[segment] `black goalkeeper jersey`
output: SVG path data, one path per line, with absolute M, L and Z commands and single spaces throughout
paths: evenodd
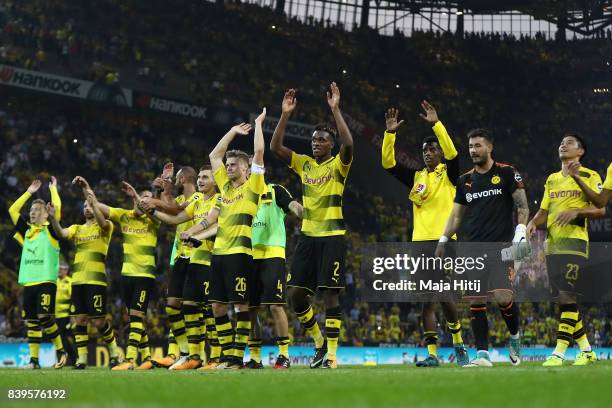
M 459 240 L 467 242 L 507 242 L 512 240 L 514 227 L 513 214 L 514 203 L 512 195 L 517 188 L 524 188 L 521 177 L 517 171 L 510 165 L 495 162 L 487 173 L 481 174 L 472 169 L 457 179 L 455 202 L 468 207 L 459 231 Z

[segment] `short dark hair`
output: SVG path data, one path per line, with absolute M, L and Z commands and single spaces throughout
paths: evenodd
M 581 157 L 582 160 L 586 155 L 587 153 L 587 145 L 584 139 L 578 132 L 571 131 L 564 133 L 564 138 L 567 137 L 573 137 L 578 142 L 579 146 L 580 147 L 584 150 L 584 154 Z
M 471 130 L 470 130 L 467 135 L 468 139 L 479 137 L 486 139 L 489 143 L 493 144 L 494 140 L 489 130 L 484 128 L 476 128 Z
M 332 138 L 333 141 L 335 141 L 338 132 L 335 126 L 331 124 L 327 123 L 322 123 L 315 125 L 314 131 L 323 131 L 329 133 Z
M 199 170 L 200 172 L 203 171 L 212 170 L 212 167 L 210 163 L 205 163 L 207 164 L 202 165 Z
M 231 150 L 226 152 L 226 159 L 233 158 L 235 158 L 243 162 L 248 166 L 249 159 L 249 155 L 245 152 L 241 150 Z
M 422 142 L 424 144 L 435 143 L 439 144 L 437 137 L 433 136 L 430 135 L 430 136 L 425 137 Z
M 179 172 L 180 172 L 182 177 L 183 177 L 189 181 L 195 183 L 197 175 L 195 171 L 192 167 L 188 166 L 185 166 L 180 168 Z

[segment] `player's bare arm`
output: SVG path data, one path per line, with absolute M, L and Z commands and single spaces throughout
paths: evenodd
M 264 166 L 264 159 L 265 145 L 263 133 L 263 123 L 267 114 L 265 106 L 261 113 L 255 120 L 254 145 L 254 149 L 253 164 L 260 166 Z
M 565 226 L 569 224 L 573 221 L 580 218 L 594 219 L 601 218 L 605 216 L 605 208 L 599 208 L 593 206 L 585 208 L 563 211 L 559 213 L 555 221 L 559 226 Z
M 529 218 L 529 209 L 528 202 L 525 190 L 522 188 L 517 188 L 512 195 L 514 203 L 517 209 L 517 224 L 527 225 Z
M 293 151 L 284 145 L 283 143 L 287 125 L 290 117 L 297 104 L 296 93 L 296 89 L 290 89 L 285 92 L 282 103 L 281 116 L 272 137 L 270 144 L 270 149 L 276 156 L 287 164 L 291 164 L 291 158 Z
M 531 239 L 536 230 L 538 226 L 546 224 L 548 216 L 548 211 L 540 208 L 532 219 L 527 226 L 527 239 Z
M 219 210 L 213 207 L 210 211 L 207 217 L 199 223 L 195 225 L 181 233 L 180 239 L 184 241 L 195 235 L 200 233 L 210 228 L 217 223 L 219 214 Z
M 245 123 L 241 123 L 237 125 L 232 127 L 221 139 L 214 148 L 209 155 L 210 160 L 213 174 L 219 167 L 223 166 L 223 159 L 228 148 L 231 143 L 237 135 L 247 135 L 253 127 L 249 124 Z
M 91 207 L 95 218 L 97 223 L 103 230 L 107 232 L 111 228 L 112 222 L 105 217 L 98 203 L 97 198 L 92 190 L 88 189 L 86 192 L 86 199 Z
M 177 225 L 192 219 L 187 212 L 183 210 L 176 215 L 168 214 L 159 210 L 154 210 L 151 212 L 147 211 L 150 217 L 167 224 L 172 225 Z
M 192 236 L 192 238 L 194 238 L 200 241 L 207 239 L 209 239 L 216 235 L 218 230 L 218 223 L 214 223 L 214 224 L 210 226 L 205 230 L 199 233 Z
M 46 206 L 47 211 L 48 215 L 48 220 L 57 236 L 63 239 L 68 239 L 68 229 L 62 227 L 58 219 L 54 216 L 56 209 L 53 203 L 49 202 Z
M 454 203 L 452 210 L 444 230 L 444 232 L 440 240 L 436 249 L 435 254 L 438 258 L 444 256 L 444 246 L 449 239 L 456 234 L 461 224 L 464 215 L 466 211 L 467 207 L 463 205 L 458 203 Z
M 601 208 L 605 207 L 609 201 L 612 196 L 612 191 L 604 189 L 599 193 L 596 192 L 589 187 L 582 179 L 579 175 L 579 171 L 581 166 L 580 162 L 577 161 L 569 164 L 568 169 L 569 174 L 574 180 L 578 185 L 589 201 L 591 201 L 596 207 Z
M 353 139 L 349 128 L 344 119 L 340 109 L 340 91 L 336 83 L 332 82 L 330 85 L 330 89 L 327 93 L 327 101 L 335 120 L 341 144 L 339 152 L 341 161 L 345 164 L 349 164 L 351 162 L 353 155 Z
M 300 219 L 303 219 L 303 208 L 302 204 L 295 200 L 291 202 L 290 202 L 288 206 L 291 212 Z

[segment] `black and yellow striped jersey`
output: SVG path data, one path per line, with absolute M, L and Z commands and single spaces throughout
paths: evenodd
M 110 219 L 119 225 L 123 236 L 123 264 L 121 273 L 125 276 L 144 277 L 155 278 L 154 272 L 156 267 L 155 259 L 156 255 L 157 233 L 159 228 L 159 222 L 152 221 L 147 215 L 136 216 L 134 210 L 129 210 L 118 208 L 110 208 Z
M 175 259 L 179 257 L 189 257 L 191 253 L 191 249 L 188 245 L 184 245 L 180 239 L 180 234 L 185 231 L 192 227 L 194 224 L 192 220 L 189 220 L 185 222 L 180 224 L 176 228 L 175 239 L 176 251 L 175 255 Z M 175 202 L 180 206 L 186 206 L 202 198 L 203 194 L 199 192 L 194 192 L 191 196 L 187 198 L 182 194 L 175 198 Z
M 587 218 L 578 218 L 567 225 L 561 227 L 557 222 L 557 216 L 563 211 L 586 208 L 591 206 L 590 202 L 572 177 L 560 171 L 550 175 L 546 181 L 544 193 L 540 208 L 548 212 L 547 221 L 548 234 L 545 245 L 545 253 L 550 254 L 573 254 L 588 257 L 588 241 Z M 597 192 L 602 191 L 601 179 L 598 173 L 583 166 L 578 174 L 589 187 Z
M 611 162 L 607 169 L 607 173 L 605 181 L 603 185 L 603 188 L 607 190 L 612 190 L 612 164 Z
M 221 192 L 221 198 L 218 203 L 219 212 L 218 225 L 218 230 L 215 241 L 213 253 L 217 255 L 222 255 L 242 253 L 252 255 L 251 240 L 251 231 L 252 219 L 257 214 L 259 197 L 264 192 L 265 186 L 264 175 L 252 173 L 248 180 L 238 187 L 234 187 L 228 177 L 225 167 L 221 166 L 213 174 L 215 181 Z
M 346 232 L 342 209 L 342 202 L 346 179 L 352 163 L 344 164 L 341 160 L 340 155 L 333 156 L 320 164 L 310 156 L 292 153 L 290 168 L 300 176 L 302 183 L 303 205 L 304 209 L 303 214 L 302 231 L 304 235 L 315 237 L 342 235 Z
M 67 229 L 68 233 L 67 239 L 73 241 L 76 247 L 76 252 L 72 269 L 73 275 L 72 279 L 74 285 L 85 284 L 90 284 L 107 285 L 105 263 L 109 245 L 113 230 L 113 224 L 106 232 L 95 222 L 91 224 L 72 225 Z
M 202 198 L 191 202 L 185 209 L 185 211 L 192 219 L 193 226 L 195 225 L 208 217 L 210 210 L 216 206 L 221 196 L 218 192 L 207 199 L 202 196 Z M 191 251 L 190 263 L 196 264 L 209 265 L 211 264 L 211 257 L 214 246 L 215 239 L 213 238 L 204 240 L 201 246 L 196 248 L 192 248 Z
M 66 276 L 62 279 L 57 279 L 55 310 L 55 318 L 65 318 L 70 316 L 71 302 L 72 286 L 73 282 L 73 278 L 69 276 Z

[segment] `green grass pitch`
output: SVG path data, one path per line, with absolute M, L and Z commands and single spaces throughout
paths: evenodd
M 197 407 L 286 408 L 345 407 L 355 408 L 368 407 L 507 407 L 526 408 L 597 407 L 612 406 L 612 361 L 601 361 L 586 367 L 567 366 L 551 369 L 542 368 L 539 363 L 525 363 L 517 367 L 501 363 L 490 369 L 482 368 L 464 369 L 451 365 L 428 369 L 411 366 L 382 366 L 374 367 L 346 366 L 332 371 L 295 368 L 285 371 L 268 368 L 261 370 L 231 370 L 207 372 L 180 372 L 163 370 L 115 372 L 100 368 L 91 368 L 84 371 L 43 369 L 38 371 L 7 369 L 0 369 L 0 407 L 8 407 Z M 67 399 L 58 401 L 8 401 L 6 391 L 11 388 L 30 389 L 67 389 Z

